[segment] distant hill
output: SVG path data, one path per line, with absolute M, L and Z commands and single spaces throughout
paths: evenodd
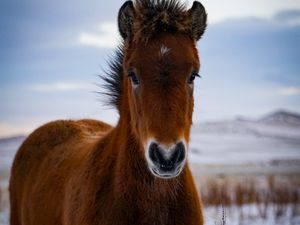
M 17 136 L 2 138 L 0 138 L 0 144 L 4 143 L 17 142 L 21 142 L 25 140 L 26 136 L 22 135 L 21 136 Z
M 300 115 L 296 113 L 289 112 L 284 110 L 279 110 L 268 114 L 257 119 L 240 118 L 232 120 L 217 121 L 198 124 L 195 124 L 192 129 L 193 129 L 192 133 L 199 133 L 203 134 L 207 133 L 224 134 L 235 134 L 252 135 L 264 137 L 279 138 L 292 139 L 300 141 Z
M 300 162 L 300 115 L 283 110 L 279 110 L 268 114 L 257 119 L 250 119 L 246 118 L 211 122 L 196 124 L 192 127 L 189 158 L 191 163 L 198 163 L 202 165 L 250 165 L 266 165 L 260 163 L 271 163 L 275 161 L 287 163 L 291 170 L 299 170 L 298 164 L 293 162 Z M 16 151 L 27 136 L 18 136 L 15 137 L 0 139 L 0 171 L 9 171 L 12 161 Z M 236 167 L 233 171 L 236 171 Z
M 267 114 L 257 119 L 252 119 L 244 117 L 239 117 L 236 119 L 231 120 L 213 121 L 196 124 L 193 125 L 192 130 L 192 134 L 199 134 L 197 133 L 206 134 L 236 134 L 251 135 L 276 138 L 285 138 L 299 140 L 300 143 L 300 114 L 292 112 L 285 110 L 278 110 Z M 14 137 L 4 138 L 0 138 L 0 149 L 2 144 L 6 145 L 10 143 L 17 143 L 21 144 L 25 140 L 26 136 L 16 136 Z
M 300 114 L 290 112 L 283 110 L 279 110 L 281 111 L 276 111 L 269 114 L 265 116 L 258 120 L 258 122 L 263 123 L 271 124 L 284 125 L 296 126 L 300 126 Z

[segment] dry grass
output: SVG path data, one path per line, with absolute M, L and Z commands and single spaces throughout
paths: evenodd
M 300 186 L 294 184 L 288 180 L 280 179 L 276 179 L 274 175 L 269 175 L 263 179 L 259 178 L 252 177 L 248 177 L 239 179 L 233 179 L 228 177 L 216 178 L 210 178 L 203 182 L 200 186 L 202 200 L 206 206 L 222 206 L 220 205 L 228 206 L 232 205 L 241 206 L 247 204 L 259 204 L 263 203 L 266 204 L 270 203 L 279 204 L 300 204 Z
M 3 209 L 2 202 L 2 191 L 0 187 L 0 213 Z
M 217 225 L 223 225 L 230 224 L 231 217 L 230 216 L 234 210 L 240 222 L 241 221 L 249 217 L 249 213 L 245 207 L 250 205 L 256 209 L 257 217 L 264 219 L 271 217 L 278 221 L 282 218 L 293 218 L 300 217 L 300 185 L 299 178 L 279 177 L 273 175 L 269 175 L 264 177 L 257 177 L 253 176 L 243 177 L 219 177 L 203 179 L 199 187 L 201 191 L 202 200 L 205 207 L 214 207 L 219 213 L 218 222 L 214 223 Z M 0 188 L 0 211 L 7 209 L 9 205 L 8 198 L 8 192 L 6 188 Z
M 0 212 L 7 210 L 9 206 L 8 193 L 8 192 L 7 188 L 0 187 Z
M 247 177 L 235 178 L 229 177 L 209 178 L 200 185 L 202 200 L 205 207 L 214 207 L 218 208 L 222 207 L 223 211 L 221 225 L 226 224 L 226 213 L 223 207 L 230 208 L 234 207 L 238 212 L 240 221 L 243 221 L 247 213 L 243 211 L 243 206 L 254 205 L 259 217 L 265 219 L 270 215 L 270 211 L 275 220 L 288 216 L 292 218 L 300 216 L 300 187 L 297 179 L 295 183 L 292 179 L 280 177 L 276 177 L 273 175 L 269 175 L 264 177 Z

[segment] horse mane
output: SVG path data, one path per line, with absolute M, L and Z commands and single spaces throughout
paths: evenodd
M 181 3 L 177 0 L 135 0 L 135 17 L 133 26 L 134 32 L 133 41 L 137 43 L 145 43 L 150 39 L 158 35 L 163 32 L 184 34 L 192 38 L 192 21 L 189 12 L 186 8 L 185 4 Z M 104 71 L 104 75 L 100 76 L 104 82 L 103 86 L 105 91 L 100 93 L 108 97 L 105 105 L 116 107 L 119 111 L 122 93 L 123 67 L 122 67 L 124 55 L 124 42 L 115 51 L 114 58 L 113 56 L 109 62 L 109 70 Z M 206 23 L 202 29 L 204 33 L 206 27 Z
M 123 69 L 123 65 L 122 67 L 124 55 L 123 45 L 120 45 L 115 51 L 114 56 L 108 61 L 109 69 L 105 70 L 103 75 L 100 75 L 100 78 L 104 81 L 103 88 L 105 90 L 99 93 L 103 95 L 106 97 L 105 105 L 110 106 L 112 106 L 120 110 L 119 105 L 120 107 L 122 93 Z

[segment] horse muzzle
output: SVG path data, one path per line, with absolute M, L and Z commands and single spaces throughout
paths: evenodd
M 149 168 L 152 173 L 157 177 L 166 179 L 171 178 L 178 176 L 181 172 L 185 164 L 186 158 L 186 146 L 184 142 L 180 141 L 174 145 L 169 148 L 163 145 L 159 145 L 156 141 L 151 140 L 148 145 L 146 156 L 148 163 Z

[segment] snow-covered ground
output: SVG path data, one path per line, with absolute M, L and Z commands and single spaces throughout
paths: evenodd
M 284 206 L 284 211 L 282 216 L 276 218 L 276 214 L 274 211 L 276 206 L 271 206 L 267 208 L 265 216 L 258 211 L 259 206 L 255 204 L 249 204 L 242 207 L 233 206 L 231 207 L 227 207 L 221 208 L 211 207 L 205 208 L 205 225 L 222 225 L 222 218 L 225 218 L 226 225 L 300 225 L 300 216 L 294 216 L 291 214 L 295 213 L 295 207 L 291 204 Z
M 190 162 L 204 164 L 220 164 L 225 165 L 229 164 L 234 165 L 256 164 L 267 163 L 271 163 L 278 160 L 287 161 L 300 160 L 300 139 L 293 139 L 277 138 L 247 134 L 225 133 L 199 133 L 195 132 L 191 134 L 190 151 Z
M 189 162 L 200 165 L 217 165 L 215 166 L 224 165 L 240 166 L 259 165 L 269 165 L 300 166 L 300 116 L 284 112 L 276 112 L 256 120 L 236 119 L 238 120 L 212 122 L 193 125 L 191 134 L 191 138 L 189 148 Z M 10 166 L 17 148 L 21 144 L 25 137 L 16 137 L 7 139 L 0 139 L 0 171 L 7 170 Z
M 300 116 L 283 112 L 277 112 L 257 120 L 249 120 L 243 119 L 199 124 L 195 124 L 192 129 L 189 153 L 189 160 L 192 165 L 192 169 L 196 179 L 203 174 L 209 175 L 242 173 L 243 174 L 259 174 L 263 173 L 284 174 L 288 174 L 293 173 L 300 174 Z M 0 188 L 3 190 L 7 188 L 10 167 L 17 148 L 21 144 L 25 137 L 16 137 L 8 139 L 0 139 Z M 284 219 L 279 221 L 275 221 L 270 208 L 270 216 L 265 220 L 257 216 L 252 215 L 255 208 L 254 206 L 245 206 L 244 211 L 250 212 L 251 218 L 245 219 L 243 223 L 239 223 L 239 210 L 230 209 L 231 213 L 227 213 L 227 225 L 241 224 L 248 225 L 260 224 L 271 225 L 300 224 L 300 216 L 290 219 Z M 211 225 L 220 224 L 220 212 L 216 212 L 215 208 L 206 208 L 205 212 L 207 225 Z M 3 201 L 0 207 L 0 225 L 7 225 L 8 208 L 3 206 Z
M 16 137 L 4 139 L 0 139 L 0 171 L 7 170 L 9 169 L 11 165 L 16 151 L 21 144 L 25 137 L 21 136 L 20 137 Z
M 0 211 L 0 225 L 8 225 L 9 223 L 9 212 L 8 208 L 6 208 Z
M 258 120 L 239 120 L 215 122 L 199 124 L 194 125 L 191 133 L 190 150 L 190 162 L 205 165 L 239 165 L 278 164 L 288 162 L 287 165 L 300 165 L 300 119 L 296 115 L 292 118 L 284 113 L 278 113 L 278 112 Z
M 259 214 L 257 210 L 257 206 L 253 205 L 246 205 L 242 208 L 234 207 L 228 207 L 224 208 L 226 222 L 227 223 L 223 225 L 300 225 L 300 216 L 292 217 L 292 205 L 288 205 L 284 216 L 277 219 L 276 218 L 273 211 L 273 209 L 271 206 L 267 211 L 266 219 Z M 223 209 L 221 208 L 210 207 L 204 209 L 205 221 L 205 225 L 222 225 Z M 5 211 L 0 212 L 0 225 L 9 225 L 8 214 L 9 214 L 8 209 L 3 210 Z M 243 214 L 241 213 L 243 210 Z

